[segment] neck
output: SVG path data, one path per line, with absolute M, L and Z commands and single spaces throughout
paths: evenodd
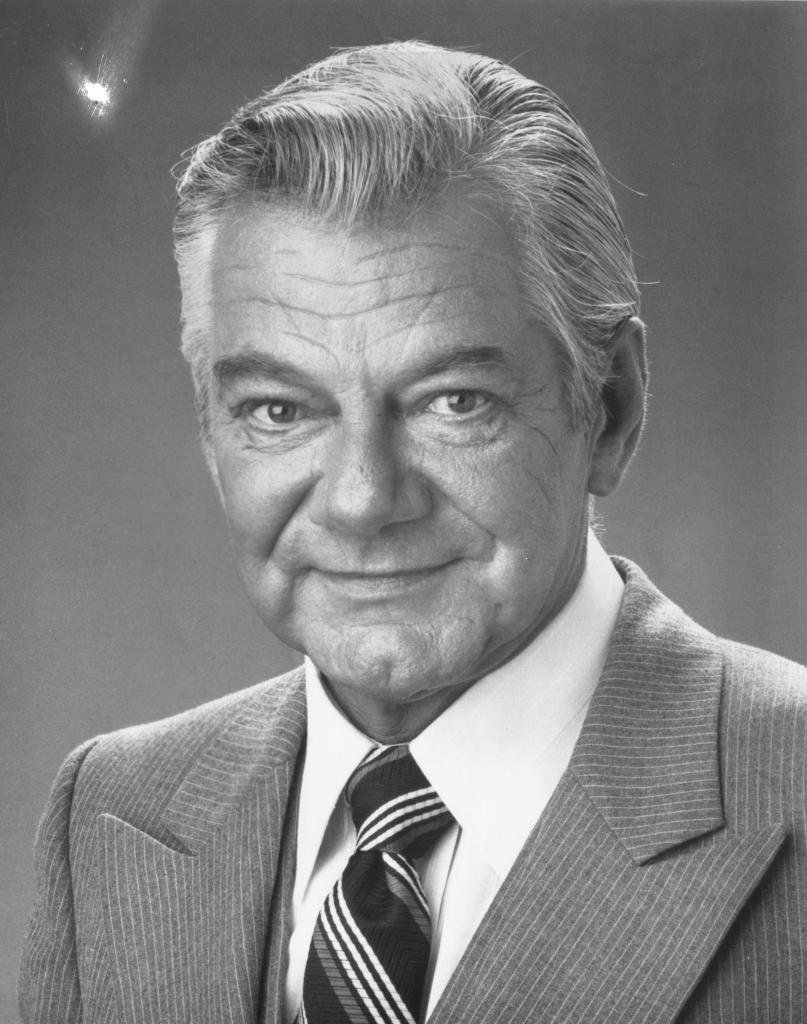
M 382 745 L 408 743 L 428 726 L 477 680 L 472 680 L 451 691 L 442 690 L 419 699 L 405 702 L 368 701 L 359 694 L 334 687 L 326 677 L 322 675 L 324 687 L 333 704 L 357 728 L 371 739 Z

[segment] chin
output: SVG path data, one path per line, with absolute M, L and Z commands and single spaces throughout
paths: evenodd
M 464 645 L 458 645 L 455 638 L 433 625 L 425 626 L 403 625 L 346 627 L 310 637 L 305 649 L 312 661 L 332 682 L 354 691 L 360 691 L 381 700 L 406 702 L 427 693 L 461 683 L 477 660 L 476 651 L 471 651 L 467 639 Z M 458 656 L 464 646 L 464 657 Z

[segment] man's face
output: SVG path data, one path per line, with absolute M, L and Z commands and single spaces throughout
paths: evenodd
M 228 213 L 215 246 L 211 308 L 213 383 L 209 459 L 219 484 L 237 561 L 249 595 L 266 624 L 285 642 L 307 653 L 327 678 L 336 701 L 370 734 L 389 739 L 417 733 L 467 686 L 520 649 L 565 603 L 578 580 L 584 556 L 590 447 L 585 434 L 570 424 L 554 341 L 525 314 L 510 240 L 495 217 L 456 201 L 399 228 L 343 231 L 272 209 L 255 207 Z

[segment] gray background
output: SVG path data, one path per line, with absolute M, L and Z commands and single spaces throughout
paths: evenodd
M 414 37 L 486 51 L 556 89 L 580 117 L 617 184 L 644 291 L 653 369 L 651 417 L 641 451 L 620 493 L 600 506 L 608 549 L 635 558 L 664 590 L 710 629 L 807 661 L 805 508 L 807 501 L 806 249 L 807 8 L 799 3 L 388 2 L 384 0 L 170 0 L 136 3 L 5 0 L 1 7 L 0 114 L 0 330 L 2 334 L 2 684 L 0 760 L 3 913 L 0 931 L 0 1020 L 14 1020 L 14 979 L 19 946 L 33 892 L 29 846 L 51 779 L 67 750 L 94 733 L 165 715 L 280 671 L 298 660 L 257 623 L 231 567 L 219 508 L 198 453 L 189 382 L 178 352 L 178 297 L 171 256 L 172 183 L 168 171 L 182 150 L 216 129 L 238 103 L 336 46 Z M 126 80 L 114 118 L 94 120 L 76 90 L 81 67 L 95 66 L 104 50 Z

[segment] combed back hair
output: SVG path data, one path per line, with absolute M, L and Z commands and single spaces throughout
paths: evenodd
M 188 153 L 179 177 L 175 240 L 183 297 L 183 352 L 191 366 L 204 428 L 210 386 L 206 312 L 216 228 L 223 211 L 249 203 L 277 203 L 341 228 L 404 222 L 458 186 L 469 201 L 491 201 L 508 225 L 517 250 L 525 307 L 560 343 L 568 370 L 567 392 L 575 420 L 587 423 L 599 407 L 611 341 L 622 322 L 639 311 L 639 294 L 630 247 L 604 170 L 580 125 L 554 93 L 494 59 L 413 41 L 343 50 L 291 77 L 242 107 L 220 131 Z

